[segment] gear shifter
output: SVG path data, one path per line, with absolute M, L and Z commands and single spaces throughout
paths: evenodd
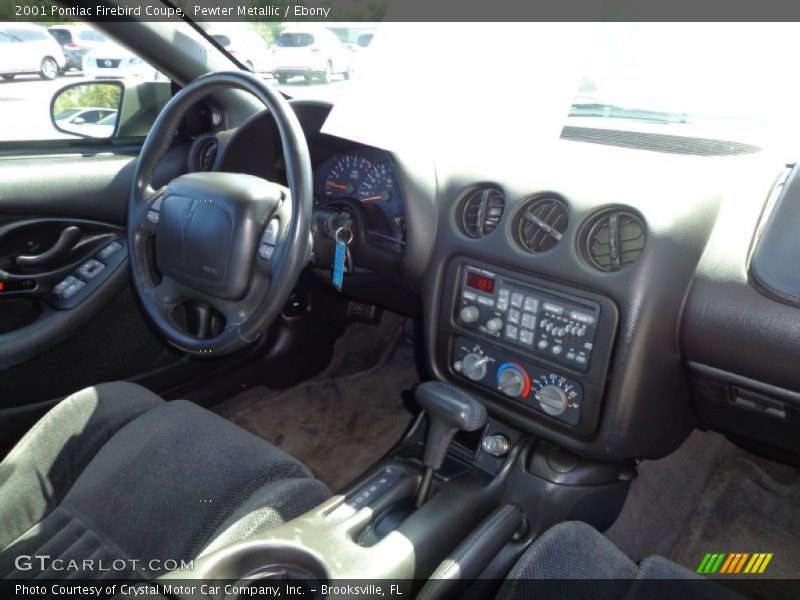
M 485 407 L 470 395 L 450 385 L 440 382 L 426 382 L 416 387 L 415 396 L 420 406 L 425 409 L 428 421 L 423 459 L 425 471 L 417 493 L 416 504 L 417 509 L 424 504 L 429 493 L 434 473 L 442 466 L 448 447 L 455 434 L 460 431 L 474 431 L 486 424 L 487 416 Z

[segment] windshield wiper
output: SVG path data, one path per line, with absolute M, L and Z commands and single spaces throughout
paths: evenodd
M 689 123 L 689 115 L 685 113 L 673 113 L 662 111 L 634 108 L 629 108 L 616 105 L 597 102 L 583 102 L 572 104 L 569 117 L 586 117 L 603 118 L 622 119 L 660 123 Z

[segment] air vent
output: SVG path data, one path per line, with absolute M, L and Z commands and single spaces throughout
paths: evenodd
M 473 238 L 482 238 L 496 229 L 504 212 L 505 201 L 503 193 L 499 189 L 490 187 L 478 187 L 471 189 L 464 193 L 461 200 L 461 227 L 464 233 Z
M 216 159 L 218 151 L 218 140 L 213 136 L 199 138 L 195 143 L 191 153 L 191 171 L 201 171 L 205 172 L 213 169 Z
M 512 233 L 516 241 L 521 247 L 529 252 L 538 253 L 546 251 L 554 247 L 561 241 L 568 226 L 569 218 L 567 207 L 561 200 L 553 197 L 544 197 L 538 196 L 524 202 L 516 217 L 512 226 Z
M 590 263 L 596 268 L 606 272 L 618 271 L 634 263 L 644 249 L 646 240 L 646 232 L 644 224 L 641 218 L 629 211 L 616 209 L 611 209 L 596 216 L 590 221 L 584 237 L 585 254 Z

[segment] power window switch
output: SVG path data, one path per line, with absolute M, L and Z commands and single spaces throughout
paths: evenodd
M 94 259 L 92 259 L 82 264 L 77 270 L 77 274 L 81 277 L 87 280 L 92 279 L 101 273 L 106 268 L 104 263 Z
M 113 242 L 107 246 L 100 251 L 97 256 L 98 258 L 103 260 L 107 259 L 121 249 L 122 245 L 118 242 Z
M 73 276 L 68 276 L 54 287 L 53 292 L 56 295 L 60 295 L 70 286 L 79 280 Z
M 77 279 L 62 291 L 59 295 L 63 300 L 69 299 L 85 287 L 86 283 Z

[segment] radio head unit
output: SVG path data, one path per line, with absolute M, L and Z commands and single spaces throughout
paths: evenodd
M 488 339 L 499 340 L 512 345 L 526 355 L 543 358 L 584 373 L 589 369 L 601 308 L 597 302 L 531 284 L 475 266 L 467 264 L 462 267 L 455 318 L 460 325 Z

